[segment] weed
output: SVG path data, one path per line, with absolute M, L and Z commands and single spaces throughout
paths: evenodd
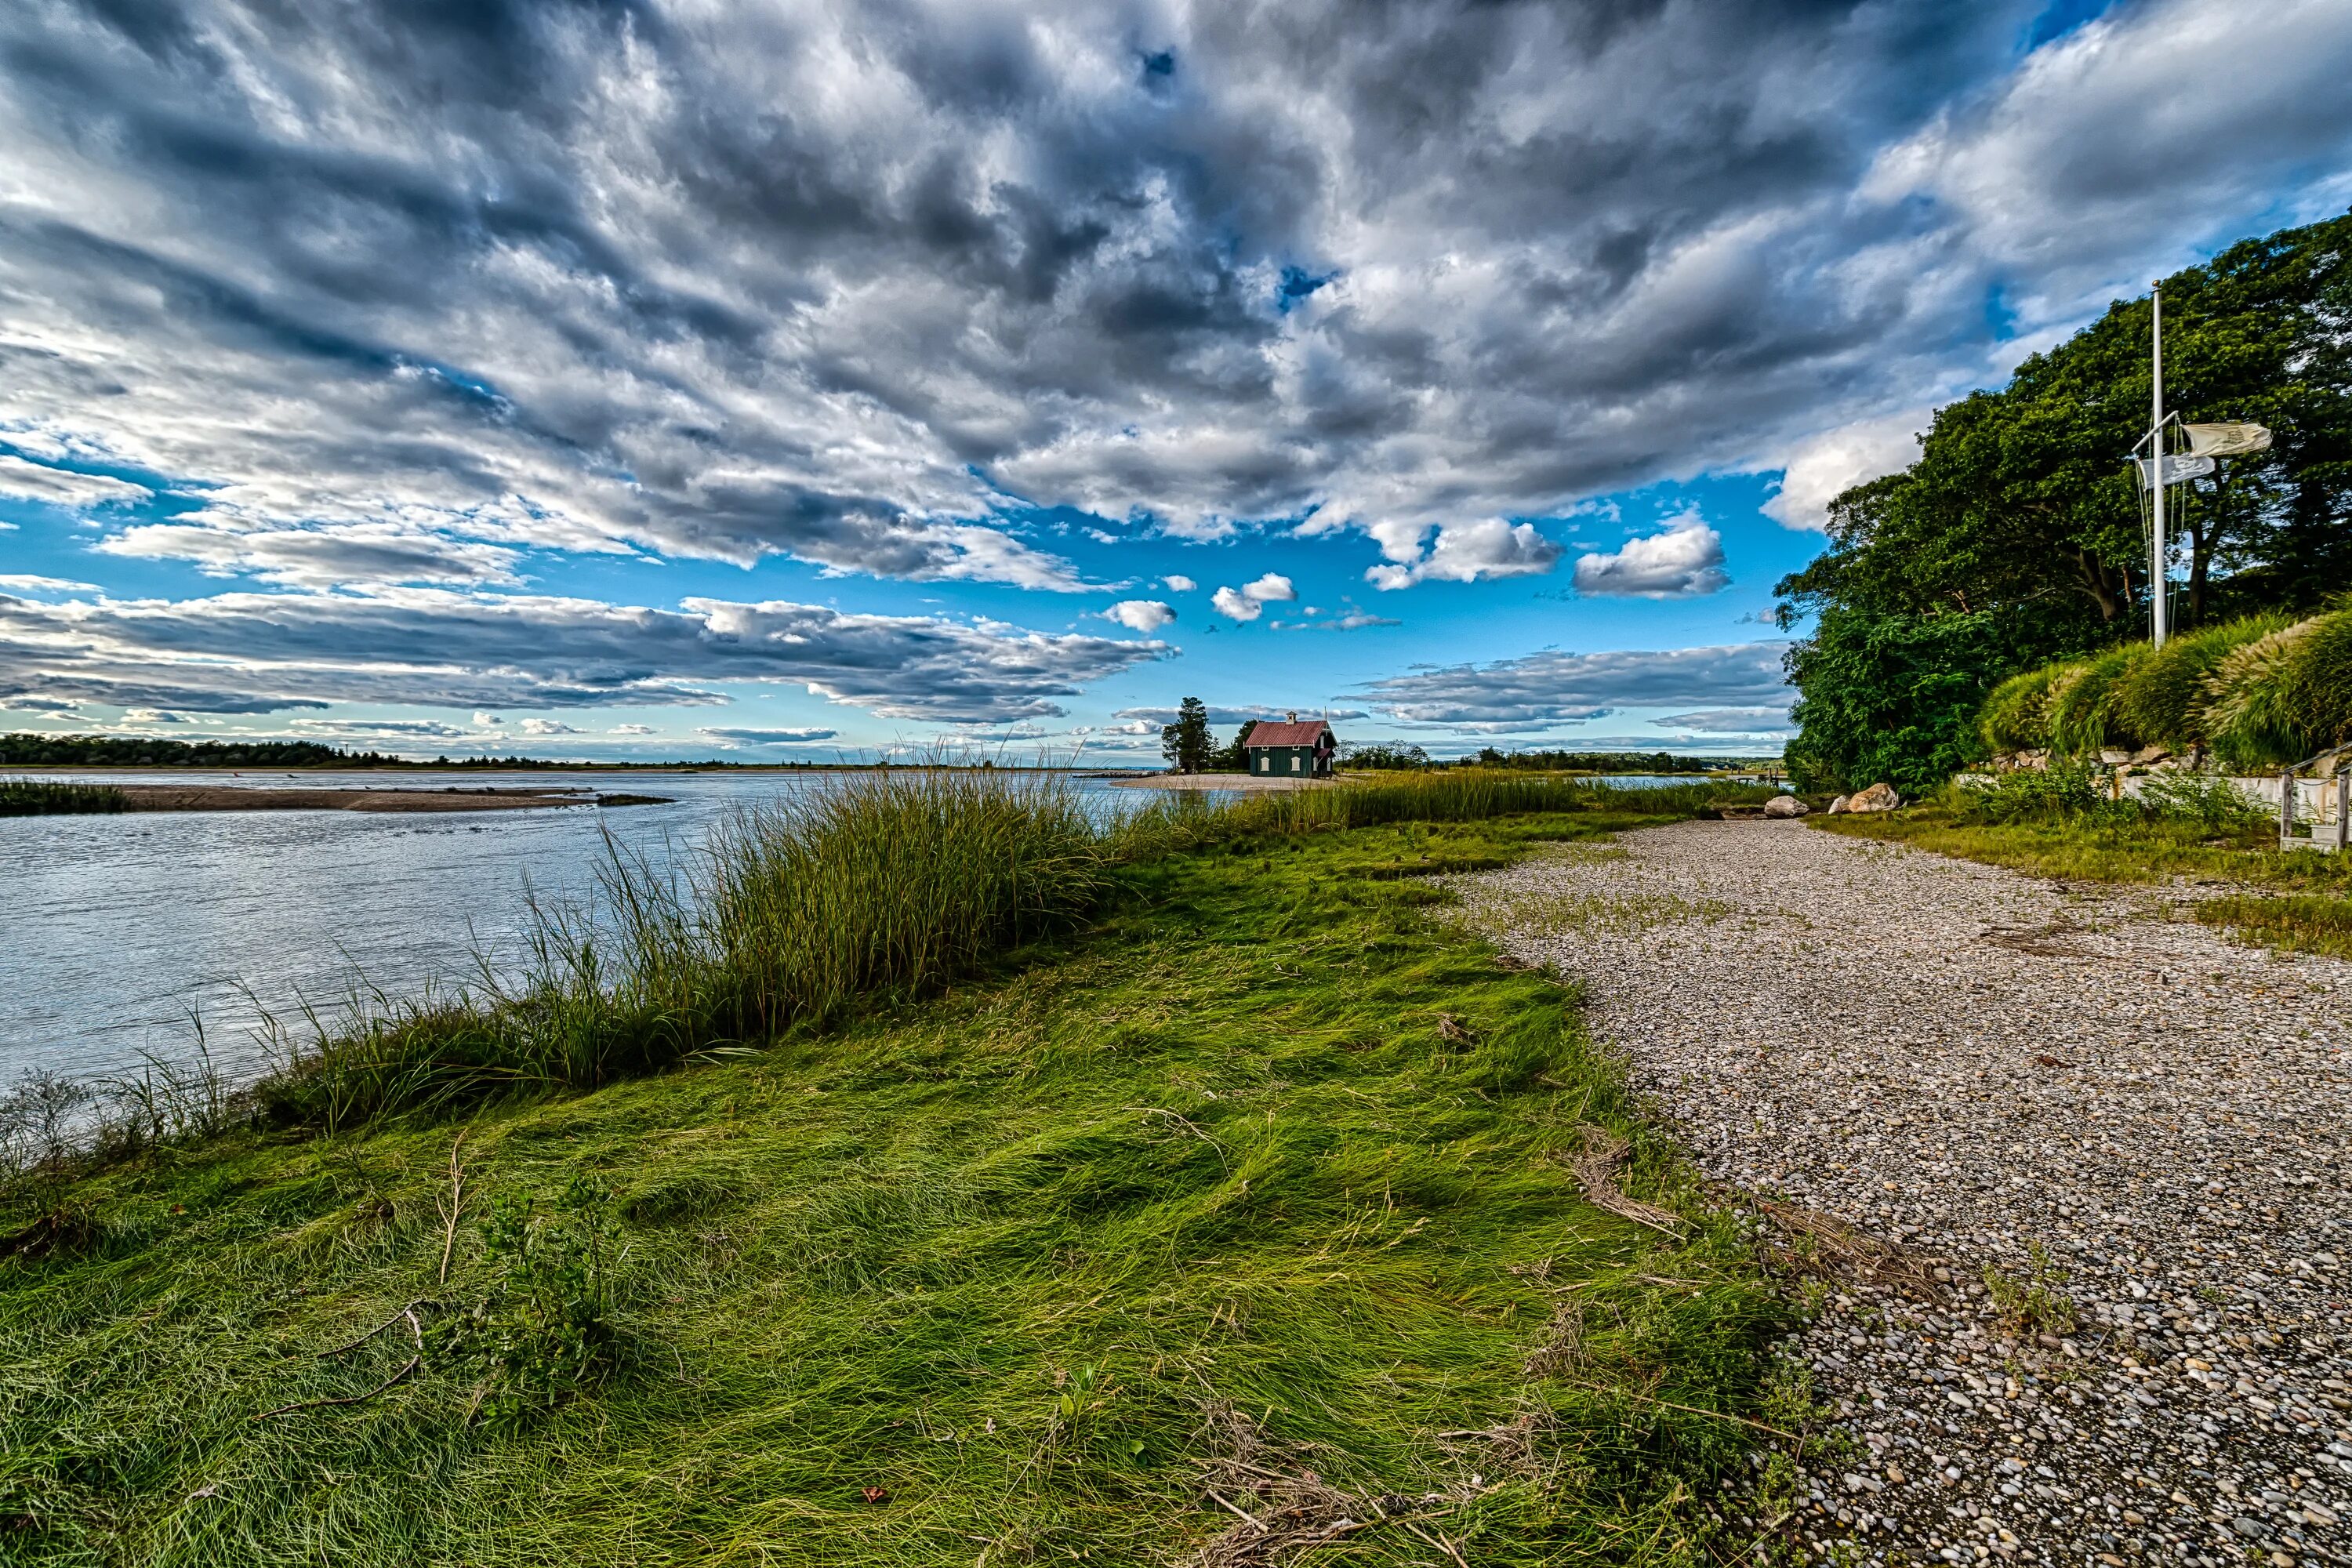
M 2077 1323 L 2073 1301 L 2063 1290 L 2067 1277 L 2040 1241 L 2027 1243 L 2027 1265 L 2023 1279 L 2014 1279 L 1989 1262 L 1982 1271 L 1987 1295 L 2004 1324 L 2017 1333 L 2051 1332 L 2062 1335 L 2073 1332 Z

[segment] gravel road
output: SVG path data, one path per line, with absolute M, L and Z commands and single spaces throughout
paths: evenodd
M 1932 1300 L 1848 1281 L 1794 1343 L 1847 1439 L 1810 1462 L 1810 1495 L 1790 1526 L 1811 1549 L 1875 1562 L 2352 1563 L 2352 963 L 2249 950 L 2180 913 L 2196 889 L 2084 889 L 1779 822 L 1692 822 L 1625 836 L 1619 850 L 1568 847 L 1500 872 L 1458 879 L 1471 914 L 1518 955 L 1588 984 L 1592 1024 L 1713 1178 L 1842 1218 L 1945 1271 Z

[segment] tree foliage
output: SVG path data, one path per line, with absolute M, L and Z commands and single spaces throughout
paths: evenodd
M 1161 728 L 1163 757 L 1173 766 L 1184 773 L 1201 773 L 1210 765 L 1215 747 L 1205 706 L 1197 697 L 1182 698 L 1176 721 Z
M 1994 685 L 2019 672 L 2144 635 L 2150 584 L 2138 498 L 2125 458 L 2148 423 L 2150 305 L 2145 298 L 2119 302 L 2061 346 L 2026 359 L 2005 389 L 1979 392 L 1937 410 L 1908 469 L 1852 488 L 1832 502 L 1825 553 L 1777 586 L 1784 628 L 1813 617 L 1814 630 L 1789 657 L 1801 735 L 1790 752 L 1799 776 L 1812 785 L 1928 784 L 1979 752 L 1973 717 Z M 2268 453 L 2221 461 L 2216 475 L 2167 490 L 2175 531 L 2175 621 L 2184 631 L 2273 609 L 2308 613 L 2352 581 L 2352 216 L 2243 242 L 2163 282 L 2167 408 L 2190 422 L 2253 421 L 2274 432 Z

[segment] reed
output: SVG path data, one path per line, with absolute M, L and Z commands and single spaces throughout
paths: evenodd
M 50 815 L 113 814 L 126 810 L 128 797 L 117 787 L 20 778 L 0 779 L 0 816 Z
M 314 1014 L 276 1031 L 282 1068 L 254 1090 L 264 1116 L 283 1124 L 341 1130 L 400 1112 L 437 1115 L 503 1096 L 587 1088 L 836 1026 L 852 1012 L 933 994 L 1027 943 L 1067 931 L 1102 907 L 1117 868 L 1223 842 L 1409 822 L 1463 822 L 1533 813 L 1622 811 L 1686 815 L 1710 801 L 1770 792 L 1705 784 L 1629 790 L 1568 775 L 1461 770 L 1235 800 L 1166 795 L 1107 817 L 1096 814 L 1066 778 L 939 767 L 852 774 L 740 813 L 675 873 L 612 847 L 591 905 L 541 910 L 521 980 L 502 983 L 488 970 L 470 994 L 408 1000 L 366 995 L 332 1020 Z

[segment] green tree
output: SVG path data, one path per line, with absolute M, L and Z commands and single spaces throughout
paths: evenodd
M 1186 773 L 1199 773 L 1208 766 L 1214 745 L 1205 706 L 1196 697 L 1186 697 L 1181 701 L 1177 720 L 1162 728 L 1162 754 L 1171 764 Z
M 2144 635 L 2150 585 L 2138 493 L 2125 458 L 2147 425 L 2150 301 L 2120 301 L 2068 342 L 2023 362 L 2006 388 L 1977 393 L 1937 410 L 1908 469 L 1850 489 L 1832 503 L 1825 552 L 1778 585 L 1782 627 L 1813 626 L 1788 660 L 1801 696 L 1791 771 L 1812 784 L 1861 786 L 1883 777 L 1915 789 L 1941 778 L 1972 753 L 1959 716 L 2007 675 Z M 2268 453 L 2221 461 L 2214 476 L 2168 490 L 2179 548 L 2176 625 L 2183 630 L 2273 608 L 2307 612 L 2352 583 L 2352 216 L 2242 243 L 2163 282 L 2168 408 L 2190 422 L 2255 421 L 2274 432 Z

